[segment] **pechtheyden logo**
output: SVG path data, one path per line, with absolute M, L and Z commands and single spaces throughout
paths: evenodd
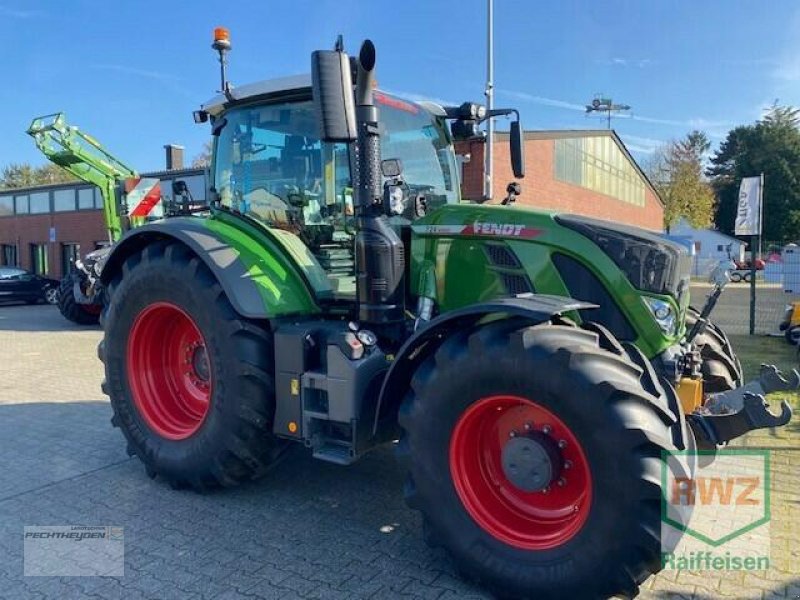
M 26 526 L 23 533 L 24 553 L 24 576 L 124 576 L 124 528 L 113 526 Z
M 665 454 L 662 463 L 662 499 L 661 522 L 662 566 L 666 569 L 691 570 L 767 570 L 770 566 L 770 451 L 750 449 L 719 449 L 718 451 L 674 452 Z M 693 473 L 686 465 L 695 465 Z

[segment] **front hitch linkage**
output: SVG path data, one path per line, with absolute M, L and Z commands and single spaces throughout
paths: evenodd
M 776 415 L 771 412 L 763 395 L 747 392 L 743 395 L 743 406 L 738 412 L 731 414 L 702 414 L 694 413 L 687 416 L 687 420 L 695 435 L 698 449 L 713 449 L 751 431 L 756 429 L 778 427 L 786 425 L 792 417 L 792 409 L 784 399 L 781 403 L 781 415 Z

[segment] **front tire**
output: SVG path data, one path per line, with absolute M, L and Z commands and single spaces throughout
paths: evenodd
M 64 318 L 74 323 L 81 325 L 94 325 L 98 323 L 102 307 L 97 305 L 86 305 L 77 303 L 74 296 L 74 278 L 76 274 L 70 273 L 63 278 L 60 283 L 58 295 L 58 302 L 59 310 Z
M 702 361 L 701 368 L 704 393 L 716 393 L 728 391 L 741 387 L 744 381 L 741 364 L 725 332 L 716 324 L 709 321 L 704 331 L 695 338 L 694 342 L 700 351 Z M 686 323 L 686 332 L 690 331 L 700 314 L 695 308 L 691 307 L 687 310 Z
M 180 244 L 157 243 L 128 258 L 109 289 L 110 301 L 103 318 L 105 335 L 98 352 L 105 365 L 106 379 L 104 388 L 110 396 L 114 415 L 112 423 L 120 428 L 128 441 L 128 453 L 140 457 L 149 475 L 162 477 L 175 487 L 187 486 L 200 490 L 220 486 L 231 486 L 259 476 L 277 459 L 284 445 L 271 433 L 275 404 L 272 337 L 268 330 L 238 317 L 218 282 L 203 263 Z
M 462 573 L 502 597 L 607 597 L 614 594 L 635 595 L 641 582 L 660 569 L 661 456 L 664 451 L 693 450 L 694 443 L 673 394 L 667 394 L 646 359 L 635 348 L 625 349 L 600 326 L 593 332 L 563 323 L 549 323 L 528 327 L 512 321 L 489 324 L 451 337 L 417 370 L 399 416 L 404 433 L 398 448 L 410 467 L 405 496 L 409 505 L 421 512 L 428 541 L 449 549 Z M 538 468 L 525 474 L 526 446 Z M 551 481 L 543 487 L 542 474 Z

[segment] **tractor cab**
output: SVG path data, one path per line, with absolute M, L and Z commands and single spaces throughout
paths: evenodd
M 263 82 L 239 88 L 233 101 L 220 94 L 202 107 L 212 120 L 212 130 L 215 136 L 211 183 L 218 208 L 246 216 L 276 232 L 279 240 L 296 235 L 326 275 L 335 297 L 355 297 L 354 247 L 355 219 L 351 166 L 351 144 L 320 141 L 319 125 L 312 100 L 310 76 Z M 401 178 L 407 198 L 401 211 L 393 215 L 392 222 L 398 229 L 415 219 L 422 204 L 428 210 L 460 200 L 459 174 L 443 108 L 431 104 L 422 105 L 376 91 L 375 99 L 380 111 L 380 130 L 383 156 L 402 168 Z

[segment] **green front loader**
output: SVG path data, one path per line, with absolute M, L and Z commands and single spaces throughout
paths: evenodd
M 116 425 L 150 476 L 197 490 L 236 485 L 263 475 L 291 443 L 301 443 L 317 458 L 346 466 L 378 446 L 393 442 L 409 476 L 404 491 L 410 507 L 421 512 L 427 542 L 449 550 L 464 575 L 504 597 L 597 597 L 636 593 L 643 580 L 658 570 L 666 542 L 660 534 L 661 453 L 711 449 L 752 428 L 784 424 L 789 412 L 777 418 L 747 399 L 747 415 L 710 416 L 693 413 L 699 401 L 676 390 L 706 385 L 735 394 L 741 384 L 741 371 L 724 334 L 708 322 L 708 311 L 689 316 L 689 263 L 684 249 L 651 233 L 599 221 L 520 208 L 462 203 L 453 137 L 475 137 L 480 122 L 516 111 L 417 104 L 374 89 L 375 48 L 366 41 L 354 66 L 342 50 L 314 52 L 310 75 L 231 88 L 223 79 L 223 92 L 194 114 L 197 121 L 210 123 L 213 140 L 210 214 L 151 222 L 122 236 L 101 270 L 109 296 L 103 315 L 104 338 L 99 349 Z M 524 174 L 519 119 L 511 127 L 511 152 L 517 178 Z M 695 463 L 690 455 L 670 465 L 674 477 L 691 477 Z M 222 38 L 214 44 L 223 57 L 230 45 Z
M 105 296 L 99 277 L 101 268 L 110 252 L 110 246 L 119 240 L 125 232 L 159 216 L 196 212 L 206 208 L 195 203 L 183 182 L 177 181 L 173 192 L 177 200 L 162 202 L 159 182 L 151 178 L 142 179 L 135 170 L 116 157 L 93 137 L 68 124 L 64 113 L 56 113 L 35 118 L 26 132 L 33 138 L 38 149 L 51 161 L 78 179 L 97 187 L 102 199 L 103 214 L 108 237 L 108 246 L 93 251 L 75 262 L 71 271 L 63 274 L 59 288 L 58 301 L 60 311 L 65 318 L 77 324 L 90 325 L 98 323 Z

